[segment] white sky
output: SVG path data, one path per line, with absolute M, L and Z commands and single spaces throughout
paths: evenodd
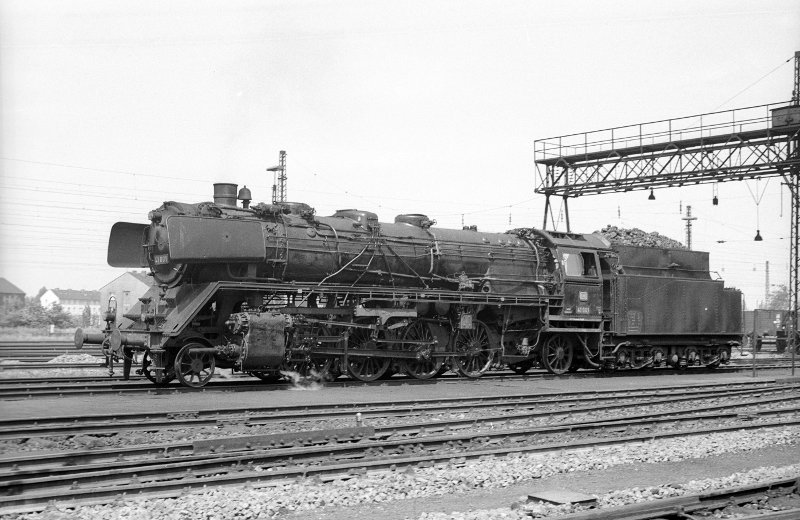
M 257 201 L 268 201 L 279 150 L 287 150 L 288 199 L 310 203 L 322 216 L 347 206 L 376 211 L 383 222 L 400 213 L 426 213 L 447 228 L 474 223 L 487 232 L 541 224 L 545 197 L 534 194 L 533 140 L 564 134 L 788 100 L 791 96 L 794 52 L 800 49 L 800 1 L 507 1 L 174 1 L 2 0 L 0 14 L 0 274 L 30 294 L 41 288 L 97 289 L 122 272 L 105 265 L 109 227 L 116 221 L 146 222 L 146 213 L 166 200 L 193 202 L 212 199 L 212 182 L 247 184 Z M 693 205 L 693 249 L 710 251 L 712 265 L 729 284 L 744 289 L 750 308 L 764 297 L 765 261 L 770 262 L 770 283 L 788 283 L 790 195 L 777 180 L 719 185 L 720 206 L 711 206 L 712 185 L 656 191 L 656 201 L 647 201 L 647 192 L 586 197 L 569 201 L 572 230 L 591 232 L 607 224 L 657 231 L 685 243 L 685 205 Z M 752 242 L 758 217 L 752 193 L 764 191 L 758 213 L 763 242 Z

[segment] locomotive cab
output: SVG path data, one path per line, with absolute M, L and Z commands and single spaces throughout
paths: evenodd
M 548 371 L 558 374 L 584 367 L 598 367 L 601 341 L 606 325 L 607 318 L 604 314 L 604 289 L 609 271 L 607 257 L 611 252 L 609 242 L 598 234 L 578 234 L 538 230 L 536 232 L 549 252 L 549 268 L 557 286 L 555 292 L 562 298 L 551 303 L 547 312 L 540 342 L 540 355 L 542 363 Z
M 558 253 L 559 262 L 564 280 L 564 296 L 562 316 L 599 316 L 602 312 L 601 276 L 598 257 L 596 251 L 568 248 L 559 248 Z
M 546 239 L 546 244 L 550 249 L 553 261 L 552 270 L 557 280 L 562 287 L 563 301 L 560 308 L 551 310 L 550 320 L 570 322 L 588 320 L 595 322 L 602 316 L 604 307 L 603 296 L 603 285 L 608 273 L 608 263 L 603 261 L 611 246 L 602 236 L 540 231 L 538 233 Z

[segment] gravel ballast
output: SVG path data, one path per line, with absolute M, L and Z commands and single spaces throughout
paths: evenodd
M 519 455 L 431 467 L 373 473 L 328 483 L 307 479 L 267 487 L 247 486 L 216 488 L 190 492 L 173 499 L 133 498 L 124 497 L 109 505 L 80 507 L 52 506 L 44 512 L 25 515 L 5 515 L 1 518 L 50 519 L 118 519 L 171 518 L 185 520 L 250 518 L 319 517 L 327 507 L 357 507 L 365 504 L 384 503 L 401 511 L 409 501 L 444 495 L 469 497 L 470 492 L 503 488 L 567 473 L 603 470 L 626 464 L 659 464 L 785 446 L 798 456 L 786 461 L 791 465 L 764 468 L 731 475 L 723 479 L 699 480 L 675 485 L 620 490 L 599 497 L 601 507 L 605 507 L 678 495 L 674 493 L 694 493 L 698 486 L 704 490 L 716 489 L 787 477 L 800 476 L 800 445 L 800 427 L 792 426 L 714 434 L 694 437 L 589 449 L 542 455 L 532 454 Z M 532 513 L 540 516 L 572 512 L 570 506 L 548 506 L 519 502 L 507 508 L 458 512 L 427 512 L 421 515 L 414 513 L 413 518 L 436 519 L 530 518 Z

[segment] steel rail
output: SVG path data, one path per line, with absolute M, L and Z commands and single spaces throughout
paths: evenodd
M 775 492 L 789 494 L 798 490 L 798 482 L 796 478 L 790 478 L 696 494 L 607 508 L 595 509 L 559 516 L 559 520 L 643 520 L 677 518 L 691 518 L 692 513 L 722 509 L 733 504 L 740 505 L 760 501 L 767 495 Z M 763 520 L 795 520 L 800 517 L 800 508 L 783 511 L 759 511 L 752 516 L 740 517 L 744 520 L 748 518 Z
M 37 386 L 27 378 L 7 379 L 0 378 L 0 399 L 43 397 L 87 396 L 106 394 L 135 394 L 158 395 L 184 393 L 218 391 L 257 391 L 283 389 L 291 384 L 285 381 L 270 383 L 248 379 L 246 374 L 236 374 L 234 380 L 217 378 L 201 389 L 188 388 L 177 385 L 164 387 L 157 387 L 136 377 L 136 383 L 126 382 L 120 379 L 95 379 L 96 385 L 86 386 L 92 381 L 79 381 L 75 384 L 58 386 L 61 382 L 56 378 L 36 380 Z M 587 371 L 556 376 L 543 371 L 515 374 L 507 372 L 485 374 L 480 380 L 503 379 L 552 379 L 556 380 L 619 377 L 650 377 L 685 374 L 738 373 L 752 370 L 752 366 L 738 365 L 711 369 L 700 367 L 691 367 L 687 370 L 667 368 L 645 371 L 626 370 L 610 372 Z M 453 374 L 426 380 L 420 380 L 401 376 L 372 382 L 352 380 L 340 380 L 324 383 L 325 387 L 350 387 L 406 385 L 432 385 L 455 380 L 465 380 L 460 376 Z M 761 370 L 785 369 L 785 366 L 758 366 Z M 28 388 L 19 388 L 26 384 Z M 51 368 L 59 368 L 56 364 Z
M 18 475 L 21 470 L 34 471 L 57 464 L 67 467 L 72 466 L 79 460 L 84 466 L 92 464 L 107 467 L 107 463 L 115 463 L 125 459 L 146 457 L 157 458 L 173 457 L 197 449 L 197 442 L 180 444 L 169 444 L 126 447 L 124 455 L 117 449 L 74 451 L 48 454 L 47 460 L 43 462 L 41 456 L 34 453 L 0 458 L 6 466 L 13 466 L 13 471 L 0 471 L 0 482 L 11 475 Z M 399 435 L 419 435 L 443 432 L 455 433 L 454 428 L 465 427 L 475 428 L 483 424 L 498 424 L 505 429 L 510 422 L 521 420 L 549 419 L 557 415 L 576 416 L 581 414 L 619 409 L 615 404 L 601 407 L 570 408 L 565 410 L 547 410 L 516 412 L 512 414 L 500 414 L 484 415 L 474 418 L 421 420 L 410 424 L 371 427 L 375 437 L 395 438 Z M 600 424 L 608 425 L 629 424 L 679 420 L 682 414 L 692 415 L 688 419 L 750 418 L 764 414 L 758 411 L 744 413 L 742 409 L 747 407 L 786 402 L 784 395 L 767 399 L 760 398 L 748 401 L 737 401 L 737 410 L 733 412 L 720 412 L 731 408 L 732 404 L 708 405 L 688 409 L 653 411 L 586 420 L 543 427 L 549 432 L 565 430 L 570 431 L 577 427 Z M 302 431 L 277 434 L 234 436 L 201 441 L 207 451 L 224 451 L 237 444 L 242 446 L 269 442 L 272 448 L 302 442 L 307 438 L 320 436 L 313 432 Z M 784 413 L 788 411 L 800 411 L 800 406 L 796 406 L 763 413 Z M 366 421 L 387 417 L 367 415 L 362 418 Z M 340 428 L 323 432 L 346 431 Z M 653 403 L 643 403 L 635 408 L 647 406 Z
M 425 413 L 466 411 L 485 408 L 560 405 L 571 406 L 570 413 L 578 409 L 573 407 L 579 403 L 591 403 L 584 411 L 599 410 L 616 407 L 620 404 L 599 405 L 598 400 L 621 401 L 636 398 L 636 405 L 670 403 L 701 398 L 718 398 L 768 392 L 784 392 L 793 390 L 795 385 L 771 382 L 739 383 L 665 387 L 646 391 L 609 390 L 605 391 L 571 392 L 531 396 L 527 394 L 458 398 L 427 399 L 410 402 L 389 402 L 357 403 L 346 405 L 313 405 L 254 408 L 248 407 L 219 410 L 186 410 L 162 413 L 124 413 L 113 415 L 104 414 L 58 417 L 0 418 L 0 439 L 26 438 L 56 435 L 105 434 L 129 430 L 140 431 L 154 431 L 186 426 L 198 427 L 218 424 L 231 418 L 251 424 L 263 424 L 273 421 L 287 422 L 342 417 L 351 417 L 360 412 L 364 418 L 371 418 Z M 649 401 L 641 401 L 647 397 L 655 398 Z
M 200 486 L 274 481 L 313 476 L 335 479 L 364 473 L 368 470 L 391 469 L 406 466 L 430 466 L 438 463 L 459 464 L 466 460 L 525 453 L 538 453 L 649 441 L 659 439 L 704 435 L 715 432 L 795 425 L 800 424 L 800 417 L 796 414 L 792 419 L 749 423 L 716 425 L 710 428 L 695 428 L 610 437 L 571 440 L 545 444 L 538 442 L 498 447 L 484 447 L 508 438 L 518 439 L 524 435 L 552 433 L 553 427 L 532 428 L 493 433 L 479 432 L 458 436 L 444 435 L 412 440 L 349 443 L 307 448 L 279 448 L 265 452 L 211 453 L 181 461 L 170 460 L 149 466 L 136 461 L 133 467 L 109 469 L 93 472 L 25 480 L 21 475 L 17 476 L 12 494 L 0 497 L 0 513 L 7 513 L 9 508 L 27 505 L 38 511 L 51 500 L 104 498 L 108 500 L 123 493 L 182 492 L 188 486 Z M 619 423 L 595 423 L 584 425 L 583 429 L 619 428 Z M 56 484 L 63 481 L 63 486 L 26 493 L 25 488 Z M 466 451 L 464 440 L 478 448 Z M 333 454 L 348 461 L 342 463 L 333 458 Z M 564 425 L 572 432 L 582 428 Z M 86 487 L 102 481 L 103 487 Z M 387 454 L 387 448 L 395 448 L 395 454 Z M 266 470 L 260 465 L 269 463 L 274 464 Z M 695 421 L 697 417 L 687 416 L 684 420 Z M 677 419 L 660 419 L 672 423 Z

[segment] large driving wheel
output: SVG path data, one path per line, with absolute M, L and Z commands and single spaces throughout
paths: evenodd
M 496 335 L 482 321 L 474 320 L 472 329 L 458 329 L 454 344 L 454 349 L 458 353 L 454 358 L 454 367 L 461 375 L 471 378 L 478 378 L 488 370 L 494 360 L 495 352 L 493 339 Z
M 361 381 L 369 382 L 374 381 L 380 378 L 386 373 L 389 368 L 391 360 L 388 356 L 384 358 L 360 356 L 348 356 L 348 363 L 347 369 L 350 376 Z M 348 350 L 371 349 L 375 349 L 375 343 L 371 337 L 371 330 L 364 328 L 356 328 L 350 335 L 348 342 Z
M 558 375 L 564 374 L 570 368 L 573 358 L 573 344 L 569 337 L 562 335 L 554 335 L 547 340 L 543 348 L 542 355 L 542 361 L 545 368 L 551 373 Z
M 165 367 L 163 380 L 159 383 L 156 379 L 155 372 L 152 368 L 152 360 L 149 351 L 145 351 L 142 358 L 141 365 L 141 372 L 147 379 L 157 386 L 162 387 L 166 386 L 175 379 L 175 373 L 173 365 Z
M 188 387 L 197 388 L 205 386 L 213 375 L 215 364 L 214 354 L 203 344 L 194 342 L 190 342 L 183 346 L 177 354 L 174 365 L 175 372 L 181 384 Z
M 436 376 L 443 364 L 445 358 L 439 357 L 434 357 L 433 344 L 424 344 L 424 342 L 433 342 L 435 338 L 428 324 L 422 320 L 416 320 L 406 328 L 403 338 L 403 342 L 410 342 L 403 344 L 403 349 L 417 354 L 416 359 L 406 359 L 403 363 L 402 370 L 408 375 L 414 378 L 424 380 Z

